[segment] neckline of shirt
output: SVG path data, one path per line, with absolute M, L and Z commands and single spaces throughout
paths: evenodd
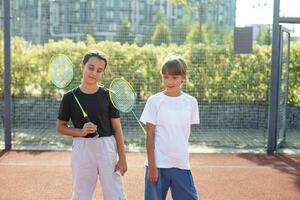
M 165 94 L 165 91 L 160 92 L 162 93 L 162 95 L 168 98 L 173 99 L 177 99 L 183 97 L 184 93 L 184 92 L 181 91 L 181 94 L 178 96 L 167 96 L 169 95 Z
M 98 93 L 100 89 L 100 87 L 98 87 L 98 88 L 95 92 L 91 93 L 85 93 L 84 90 L 83 92 L 79 86 L 78 88 L 79 92 L 85 95 L 93 95 Z

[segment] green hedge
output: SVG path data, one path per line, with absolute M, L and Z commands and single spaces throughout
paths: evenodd
M 59 98 L 64 91 L 55 89 L 50 83 L 48 79 L 48 64 L 51 57 L 58 53 L 63 53 L 69 56 L 77 69 L 75 79 L 71 86 L 74 87 L 79 84 L 81 77 L 79 66 L 81 60 L 84 53 L 90 49 L 100 49 L 108 55 L 110 71 L 106 73 L 103 83 L 107 86 L 112 78 L 122 76 L 132 83 L 138 94 L 139 99 L 143 100 L 147 98 L 152 94 L 158 91 L 162 90 L 161 79 L 159 72 L 159 67 L 162 60 L 166 55 L 173 53 L 181 55 L 186 59 L 189 67 L 189 80 L 184 89 L 201 101 L 214 102 L 241 103 L 255 103 L 267 104 L 269 93 L 270 69 L 271 51 L 270 46 L 264 46 L 254 45 L 254 54 L 238 55 L 233 54 L 230 46 L 222 46 L 198 44 L 185 44 L 178 46 L 174 44 L 167 45 L 155 46 L 150 44 L 139 47 L 134 44 L 130 45 L 107 41 L 96 43 L 85 41 L 75 43 L 71 40 L 51 41 L 43 45 L 33 45 L 20 38 L 13 38 L 12 43 L 12 75 L 13 95 L 30 97 L 37 96 Z M 291 44 L 291 59 L 289 75 L 289 104 L 300 105 L 300 42 Z M 1 66 L 0 67 L 0 77 L 4 77 L 3 56 L 3 43 L 0 43 Z M 0 95 L 3 96 L 3 80 L 0 84 Z

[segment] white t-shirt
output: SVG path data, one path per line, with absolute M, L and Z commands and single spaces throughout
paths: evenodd
M 188 144 L 191 128 L 191 124 L 199 124 L 199 113 L 197 100 L 193 97 L 183 92 L 180 96 L 175 97 L 167 96 L 163 92 L 159 92 L 148 99 L 140 119 L 141 122 L 145 123 L 147 122 L 155 125 L 155 134 L 154 138 L 155 152 L 155 160 L 158 168 L 171 168 L 190 169 L 189 159 Z M 148 165 L 147 159 L 146 161 L 145 165 Z

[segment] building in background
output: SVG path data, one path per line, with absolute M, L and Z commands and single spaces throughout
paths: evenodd
M 235 18 L 236 0 L 191 0 L 190 10 L 179 5 L 174 5 L 168 0 L 70 0 L 13 0 L 11 4 L 12 22 L 11 20 L 12 36 L 19 36 L 33 43 L 44 43 L 51 39 L 56 39 L 69 38 L 78 41 L 88 34 L 92 35 L 96 40 L 112 40 L 116 34 L 117 30 L 123 19 L 128 18 L 131 25 L 131 34 L 141 39 L 145 27 L 152 26 L 155 17 L 159 11 L 163 11 L 168 20 L 169 27 L 174 27 L 179 20 L 185 15 L 192 20 L 198 20 L 201 16 L 201 23 L 207 23 L 212 22 L 218 27 L 227 26 L 225 27 L 233 28 L 235 24 Z M 0 4 L 2 6 L 2 0 Z

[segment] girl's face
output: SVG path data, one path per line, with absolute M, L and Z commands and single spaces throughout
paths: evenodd
M 181 85 L 184 80 L 184 76 L 180 75 L 172 75 L 168 73 L 162 75 L 162 80 L 165 90 L 165 94 L 169 96 L 179 96 L 181 93 Z
M 82 66 L 83 80 L 83 82 L 89 85 L 97 85 L 97 84 L 101 79 L 103 72 L 104 74 L 105 66 L 105 61 L 98 59 L 100 58 L 95 57 L 91 57 L 87 62 L 87 63 Z

